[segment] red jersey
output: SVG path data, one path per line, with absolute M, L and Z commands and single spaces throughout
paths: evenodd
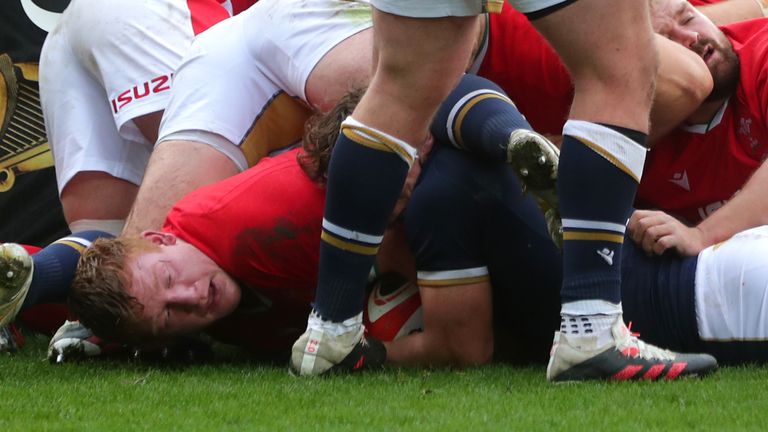
M 656 208 L 664 210 L 695 224 L 719 208 L 739 190 L 768 155 L 768 131 L 766 117 L 768 106 L 768 91 L 766 69 L 768 58 L 768 19 L 757 19 L 730 25 L 722 28 L 738 55 L 741 63 L 740 78 L 735 94 L 729 99 L 724 109 L 706 126 L 689 127 L 685 130 L 679 129 L 666 136 L 658 142 L 648 156 L 642 181 L 638 191 L 637 205 L 641 208 Z
M 255 166 L 231 178 L 188 194 L 175 205 L 167 218 L 162 230 L 173 234 L 195 246 L 211 258 L 239 283 L 243 291 L 243 300 L 235 313 L 214 325 L 210 333 L 218 339 L 263 352 L 275 352 L 287 350 L 296 338 L 304 331 L 315 289 L 318 270 L 321 224 L 326 191 L 305 175 L 296 161 L 297 149 L 272 158 L 264 158 Z
M 489 23 L 488 46 L 477 74 L 498 84 L 510 97 L 535 130 L 545 134 L 560 135 L 564 124 L 568 117 L 574 94 L 573 84 L 569 73 L 559 56 L 547 41 L 534 27 L 524 15 L 505 3 L 501 13 L 489 15 Z M 690 0 L 695 6 L 720 2 L 723 0 Z
M 489 14 L 490 19 L 488 41 L 488 46 L 477 74 L 498 84 L 510 97 L 535 130 L 541 133 L 560 135 L 564 124 L 567 119 L 573 96 L 573 85 L 569 74 L 558 55 L 545 39 L 541 36 L 524 15 L 505 3 L 500 14 Z

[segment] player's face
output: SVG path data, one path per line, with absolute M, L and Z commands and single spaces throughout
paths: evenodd
M 734 90 L 737 84 L 739 75 L 739 60 L 732 47 L 731 43 L 723 33 L 714 23 L 685 0 L 657 0 L 652 9 L 652 19 L 654 30 L 659 34 L 690 49 L 696 53 L 704 60 L 712 75 L 714 83 L 714 88 L 708 100 L 718 100 L 728 97 Z
M 143 310 L 139 313 L 139 321 L 144 330 L 159 338 L 173 336 L 198 331 L 233 312 L 240 300 L 241 292 L 235 281 L 228 275 L 212 260 L 198 249 L 170 234 L 155 232 L 144 232 L 142 236 L 159 245 L 159 250 L 143 252 L 127 262 L 132 281 L 127 289 L 143 306 Z

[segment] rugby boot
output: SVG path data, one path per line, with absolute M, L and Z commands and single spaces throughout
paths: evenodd
M 517 129 L 511 133 L 507 147 L 507 162 L 511 165 L 521 182 L 525 191 L 532 194 L 537 200 L 544 213 L 551 238 L 558 247 L 562 248 L 562 224 L 559 209 L 556 184 L 559 159 L 559 148 L 543 136 L 533 131 L 525 129 Z
M 294 343 L 289 366 L 289 370 L 292 374 L 302 376 L 310 376 L 331 373 L 346 373 L 382 367 L 386 358 L 386 349 L 380 341 L 365 335 L 365 328 L 362 324 L 362 313 L 341 323 L 340 327 L 348 331 L 338 331 L 322 324 L 322 320 L 315 311 L 311 312 L 306 332 Z
M 582 346 L 576 346 L 573 342 L 575 337 L 556 331 L 547 369 L 547 379 L 551 382 L 584 381 L 589 380 L 671 380 L 684 377 L 704 376 L 714 371 L 717 367 L 717 359 L 707 354 L 682 354 L 659 348 L 646 343 L 639 339 L 624 325 L 623 318 L 619 315 L 611 328 L 612 340 L 602 346 L 595 346 L 597 338 L 588 339 L 583 336 L 577 337 Z
M 27 251 L 20 245 L 13 243 L 0 244 L 0 327 L 4 327 L 14 320 L 20 309 L 29 290 L 31 284 L 33 272 L 33 260 Z

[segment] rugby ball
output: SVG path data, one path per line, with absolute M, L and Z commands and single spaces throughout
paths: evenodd
M 423 318 L 421 301 L 417 284 L 396 273 L 385 273 L 372 282 L 372 288 L 364 312 L 364 323 L 370 336 L 382 341 L 391 341 L 423 329 Z

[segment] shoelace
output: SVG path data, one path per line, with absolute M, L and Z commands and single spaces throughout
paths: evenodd
M 640 338 L 640 333 L 638 332 L 633 332 L 632 329 L 633 322 L 631 321 L 630 320 L 627 326 L 627 329 L 630 335 L 631 336 Z
M 627 338 L 619 344 L 619 349 L 622 351 L 627 348 L 634 346 L 637 348 L 637 357 L 649 360 L 654 360 L 671 361 L 675 359 L 675 354 L 668 350 L 660 348 L 650 344 L 646 343 L 638 338 L 639 333 L 633 333 L 631 330 L 631 321 L 627 327 Z

